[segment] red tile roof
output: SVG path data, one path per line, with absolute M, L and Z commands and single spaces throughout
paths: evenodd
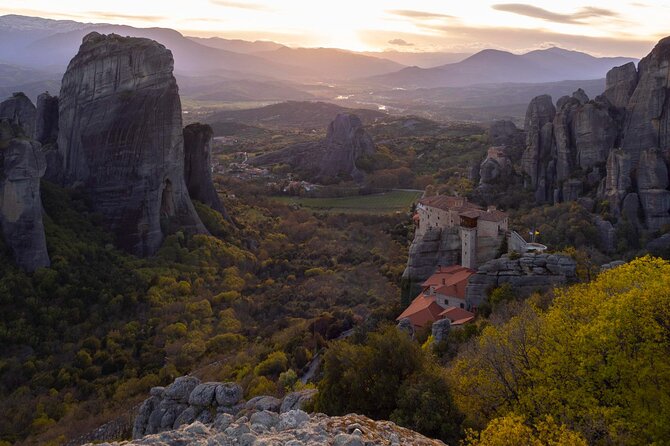
M 453 323 L 470 318 L 474 318 L 475 314 L 464 309 L 456 307 L 449 307 L 443 310 L 439 315 L 441 318 L 445 318 L 449 319 Z
M 434 296 L 425 296 L 421 294 L 417 297 L 416 297 L 408 307 L 396 320 L 400 320 L 404 318 L 409 318 L 413 326 L 418 327 L 424 327 L 440 318 L 439 315 L 444 309 L 440 305 L 436 303 Z
M 465 298 L 465 288 L 469 279 L 476 271 L 459 265 L 452 265 L 447 267 L 439 267 L 435 273 L 422 284 L 423 288 L 434 286 L 437 293 L 449 296 L 457 297 L 463 299 Z
M 428 206 L 438 208 L 444 210 L 465 211 L 471 209 L 482 209 L 477 205 L 470 202 L 464 197 L 458 197 L 442 195 L 438 195 L 429 197 L 423 198 L 418 203 Z

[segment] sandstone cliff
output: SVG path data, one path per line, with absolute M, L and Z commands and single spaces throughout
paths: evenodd
M 66 186 L 82 186 L 90 194 L 95 211 L 102 214 L 106 225 L 115 233 L 119 247 L 137 255 L 151 255 L 157 250 L 166 234 L 180 228 L 193 232 L 206 232 L 191 203 L 184 179 L 184 155 L 180 98 L 173 72 L 174 63 L 171 52 L 157 42 L 147 39 L 121 37 L 113 34 L 103 35 L 93 32 L 85 37 L 78 53 L 71 61 L 63 78 L 59 99 L 59 127 L 58 146 L 63 165 L 63 180 Z
M 42 218 L 42 206 L 40 194 L 40 179 L 44 173 L 46 166 L 40 143 L 22 137 L 23 131 L 7 119 L 0 119 L 0 224 L 5 242 L 9 247 L 17 264 L 26 271 L 33 271 L 40 267 L 50 266 Z
M 228 218 L 227 213 L 217 193 L 212 180 L 211 143 L 213 132 L 212 128 L 206 124 L 195 123 L 187 126 L 183 129 L 185 158 L 184 167 L 184 174 L 187 187 L 191 198 L 206 204 Z
M 554 114 L 550 96 L 540 96 L 531 101 L 526 116 L 527 142 L 521 168 L 526 176 L 526 186 L 534 191 L 537 202 L 555 202 L 575 200 L 584 194 L 607 201 L 614 216 L 641 225 L 650 230 L 658 230 L 670 223 L 670 196 L 667 164 L 670 159 L 670 37 L 659 42 L 648 56 L 641 60 L 637 70 L 632 63 L 612 69 L 607 75 L 605 92 L 591 101 L 580 91 L 558 100 Z M 643 216 L 639 222 L 637 215 Z
M 297 144 L 278 151 L 251 159 L 250 163 L 257 165 L 266 165 L 280 163 L 284 163 L 302 171 L 312 179 L 316 181 L 330 181 L 338 178 L 353 179 L 360 182 L 364 179 L 364 175 L 356 166 L 356 160 L 363 155 L 369 155 L 375 153 L 375 146 L 369 134 L 364 130 L 362 122 L 356 115 L 341 113 L 329 124 L 326 138 L 318 142 Z
M 34 138 L 42 144 L 55 143 L 58 136 L 58 97 L 45 92 L 39 95 L 37 99 L 36 112 L 36 121 L 34 134 Z

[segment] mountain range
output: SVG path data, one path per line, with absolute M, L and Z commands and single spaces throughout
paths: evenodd
M 599 58 L 583 53 L 557 48 L 533 51 L 520 55 L 498 50 L 484 50 L 472 55 L 457 53 L 417 53 L 394 51 L 370 52 L 364 53 L 332 48 L 293 48 L 271 41 L 247 41 L 235 39 L 188 37 L 173 29 L 161 28 L 140 28 L 102 23 L 86 23 L 69 20 L 57 20 L 15 15 L 0 16 L 0 95 L 7 96 L 16 91 L 23 91 L 33 99 L 43 91 L 57 92 L 64 72 L 70 59 L 78 50 L 84 35 L 94 31 L 104 34 L 115 33 L 123 36 L 146 37 L 157 41 L 172 51 L 175 61 L 175 73 L 184 96 L 197 101 L 226 102 L 305 100 L 337 101 L 355 96 L 369 98 L 347 106 L 361 106 L 375 97 L 392 99 L 410 95 L 398 94 L 400 90 L 473 87 L 472 93 L 477 96 L 479 89 L 472 86 L 487 84 L 486 91 L 491 91 L 492 86 L 499 85 L 502 92 L 525 85 L 570 80 L 602 79 L 610 68 L 636 60 L 622 57 Z M 506 105 L 497 100 L 495 106 Z
M 553 47 L 543 50 L 537 50 L 519 55 L 504 51 L 490 49 L 481 51 L 459 62 L 427 69 L 416 67 L 408 67 L 396 72 L 377 76 L 366 79 L 369 83 L 392 88 L 418 88 L 457 87 L 471 85 L 513 82 L 522 83 L 531 83 L 554 82 L 564 80 L 598 79 L 603 78 L 608 69 L 638 60 L 625 57 L 610 57 L 598 58 L 585 53 Z

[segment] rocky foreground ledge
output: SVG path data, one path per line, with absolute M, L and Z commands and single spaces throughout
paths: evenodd
M 264 409 L 236 419 L 231 415 L 221 416 L 215 423 L 207 425 L 197 421 L 174 430 L 147 436 L 136 440 L 117 443 L 101 443 L 104 446 L 138 445 L 165 446 L 182 445 L 205 446 L 223 445 L 258 446 L 321 446 L 325 445 L 342 446 L 394 445 L 435 446 L 444 446 L 444 442 L 429 439 L 413 431 L 400 427 L 389 421 L 374 421 L 364 416 L 353 414 L 337 417 L 329 417 L 323 414 L 308 414 L 301 410 L 293 410 L 280 414 Z
M 288 394 L 282 399 L 269 396 L 258 396 L 246 401 L 242 400 L 243 390 L 237 383 L 203 382 L 191 375 L 178 378 L 169 386 L 152 388 L 149 397 L 140 407 L 133 425 L 133 440 L 114 443 L 101 443 L 108 446 L 119 445 L 190 445 L 295 446 L 328 445 L 345 446 L 390 445 L 445 446 L 441 441 L 429 439 L 411 430 L 400 427 L 389 421 L 374 421 L 364 416 L 353 414 L 337 417 L 330 417 L 324 414 L 309 414 L 301 409 L 316 395 L 316 390 L 308 389 Z

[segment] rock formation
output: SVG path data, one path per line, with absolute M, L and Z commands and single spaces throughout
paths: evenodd
M 519 129 L 516 126 L 512 121 L 506 120 L 496 120 L 489 125 L 488 134 L 491 145 L 496 146 L 505 146 L 510 147 L 515 146 L 523 142 L 523 132 Z
M 36 120 L 34 138 L 42 144 L 55 143 L 58 137 L 59 101 L 57 96 L 52 96 L 47 92 L 39 95 L 37 99 L 36 112 Z
M 499 183 L 508 183 L 512 177 L 513 171 L 512 161 L 505 151 L 505 148 L 501 146 L 495 146 L 488 149 L 487 156 L 480 165 L 479 174 L 479 179 L 480 185 L 489 185 Z
M 22 130 L 7 119 L 0 119 L 0 224 L 5 242 L 12 252 L 16 262 L 22 269 L 31 272 L 40 267 L 48 267 L 50 262 L 47 250 L 42 215 L 42 206 L 40 194 L 40 179 L 44 173 L 46 166 L 40 143 L 22 137 Z
M 563 255 L 526 253 L 515 259 L 506 254 L 500 258 L 492 260 L 482 265 L 475 274 L 471 276 L 466 289 L 466 300 L 469 306 L 477 307 L 487 299 L 487 293 L 494 288 L 506 283 L 510 284 L 518 296 L 527 296 L 536 291 L 546 291 L 556 286 L 567 284 L 576 279 L 576 262 L 571 258 Z
M 641 60 L 637 70 L 632 63 L 612 69 L 607 75 L 605 92 L 591 101 L 579 89 L 573 96 L 560 98 L 557 102 L 557 112 L 552 116 L 551 98 L 545 95 L 533 99 L 529 105 L 526 117 L 527 142 L 521 167 L 527 178 L 526 186 L 534 191 L 537 202 L 570 201 L 584 195 L 607 201 L 614 216 L 649 230 L 658 230 L 670 223 L 670 198 L 668 168 L 670 151 L 670 38 L 665 38 L 658 43 L 648 56 Z
M 11 123 L 20 127 L 23 131 L 23 136 L 32 137 L 35 130 L 36 112 L 36 108 L 27 96 L 23 92 L 14 93 L 11 98 L 9 98 L 0 103 L 0 118 L 5 118 L 9 119 Z
M 364 129 L 361 120 L 354 114 L 340 113 L 329 125 L 326 138 L 316 143 L 303 143 L 294 145 L 279 151 L 253 158 L 249 162 L 255 165 L 264 165 L 280 163 L 289 164 L 295 168 L 303 171 L 315 181 L 331 181 L 338 178 L 353 179 L 360 182 L 364 179 L 364 173 L 357 168 L 356 160 L 364 155 L 372 155 L 375 151 L 375 146 L 370 136 Z
M 286 395 L 282 400 L 269 396 L 258 396 L 243 403 L 241 387 L 234 383 L 201 383 L 196 377 L 186 376 L 178 379 L 168 387 L 156 387 L 151 389 L 149 398 L 141 405 L 134 424 L 133 435 L 134 441 L 125 444 L 160 445 L 195 444 L 250 445 L 254 444 L 319 445 L 330 444 L 343 446 L 386 445 L 445 445 L 439 441 L 430 439 L 386 421 L 373 421 L 363 416 L 352 414 L 341 417 L 329 417 L 323 414 L 309 414 L 303 411 L 306 403 L 314 397 L 316 391 L 308 389 Z
M 174 63 L 171 52 L 155 41 L 139 38 L 125 38 L 114 34 L 104 35 L 93 32 L 84 37 L 80 50 L 70 63 L 63 78 L 59 100 L 59 127 L 58 146 L 63 162 L 63 180 L 66 186 L 82 186 L 90 194 L 95 212 L 102 214 L 105 224 L 116 234 L 118 246 L 134 254 L 145 256 L 155 253 L 166 234 L 181 228 L 191 232 L 206 232 L 190 200 L 184 179 L 184 156 L 180 98 L 173 72 Z
M 226 217 L 227 213 L 217 193 L 212 180 L 211 143 L 213 132 L 212 128 L 206 124 L 195 123 L 187 126 L 183 129 L 184 141 L 184 152 L 185 156 L 184 169 L 184 174 L 187 187 L 190 197 L 203 203 L 216 210 Z

